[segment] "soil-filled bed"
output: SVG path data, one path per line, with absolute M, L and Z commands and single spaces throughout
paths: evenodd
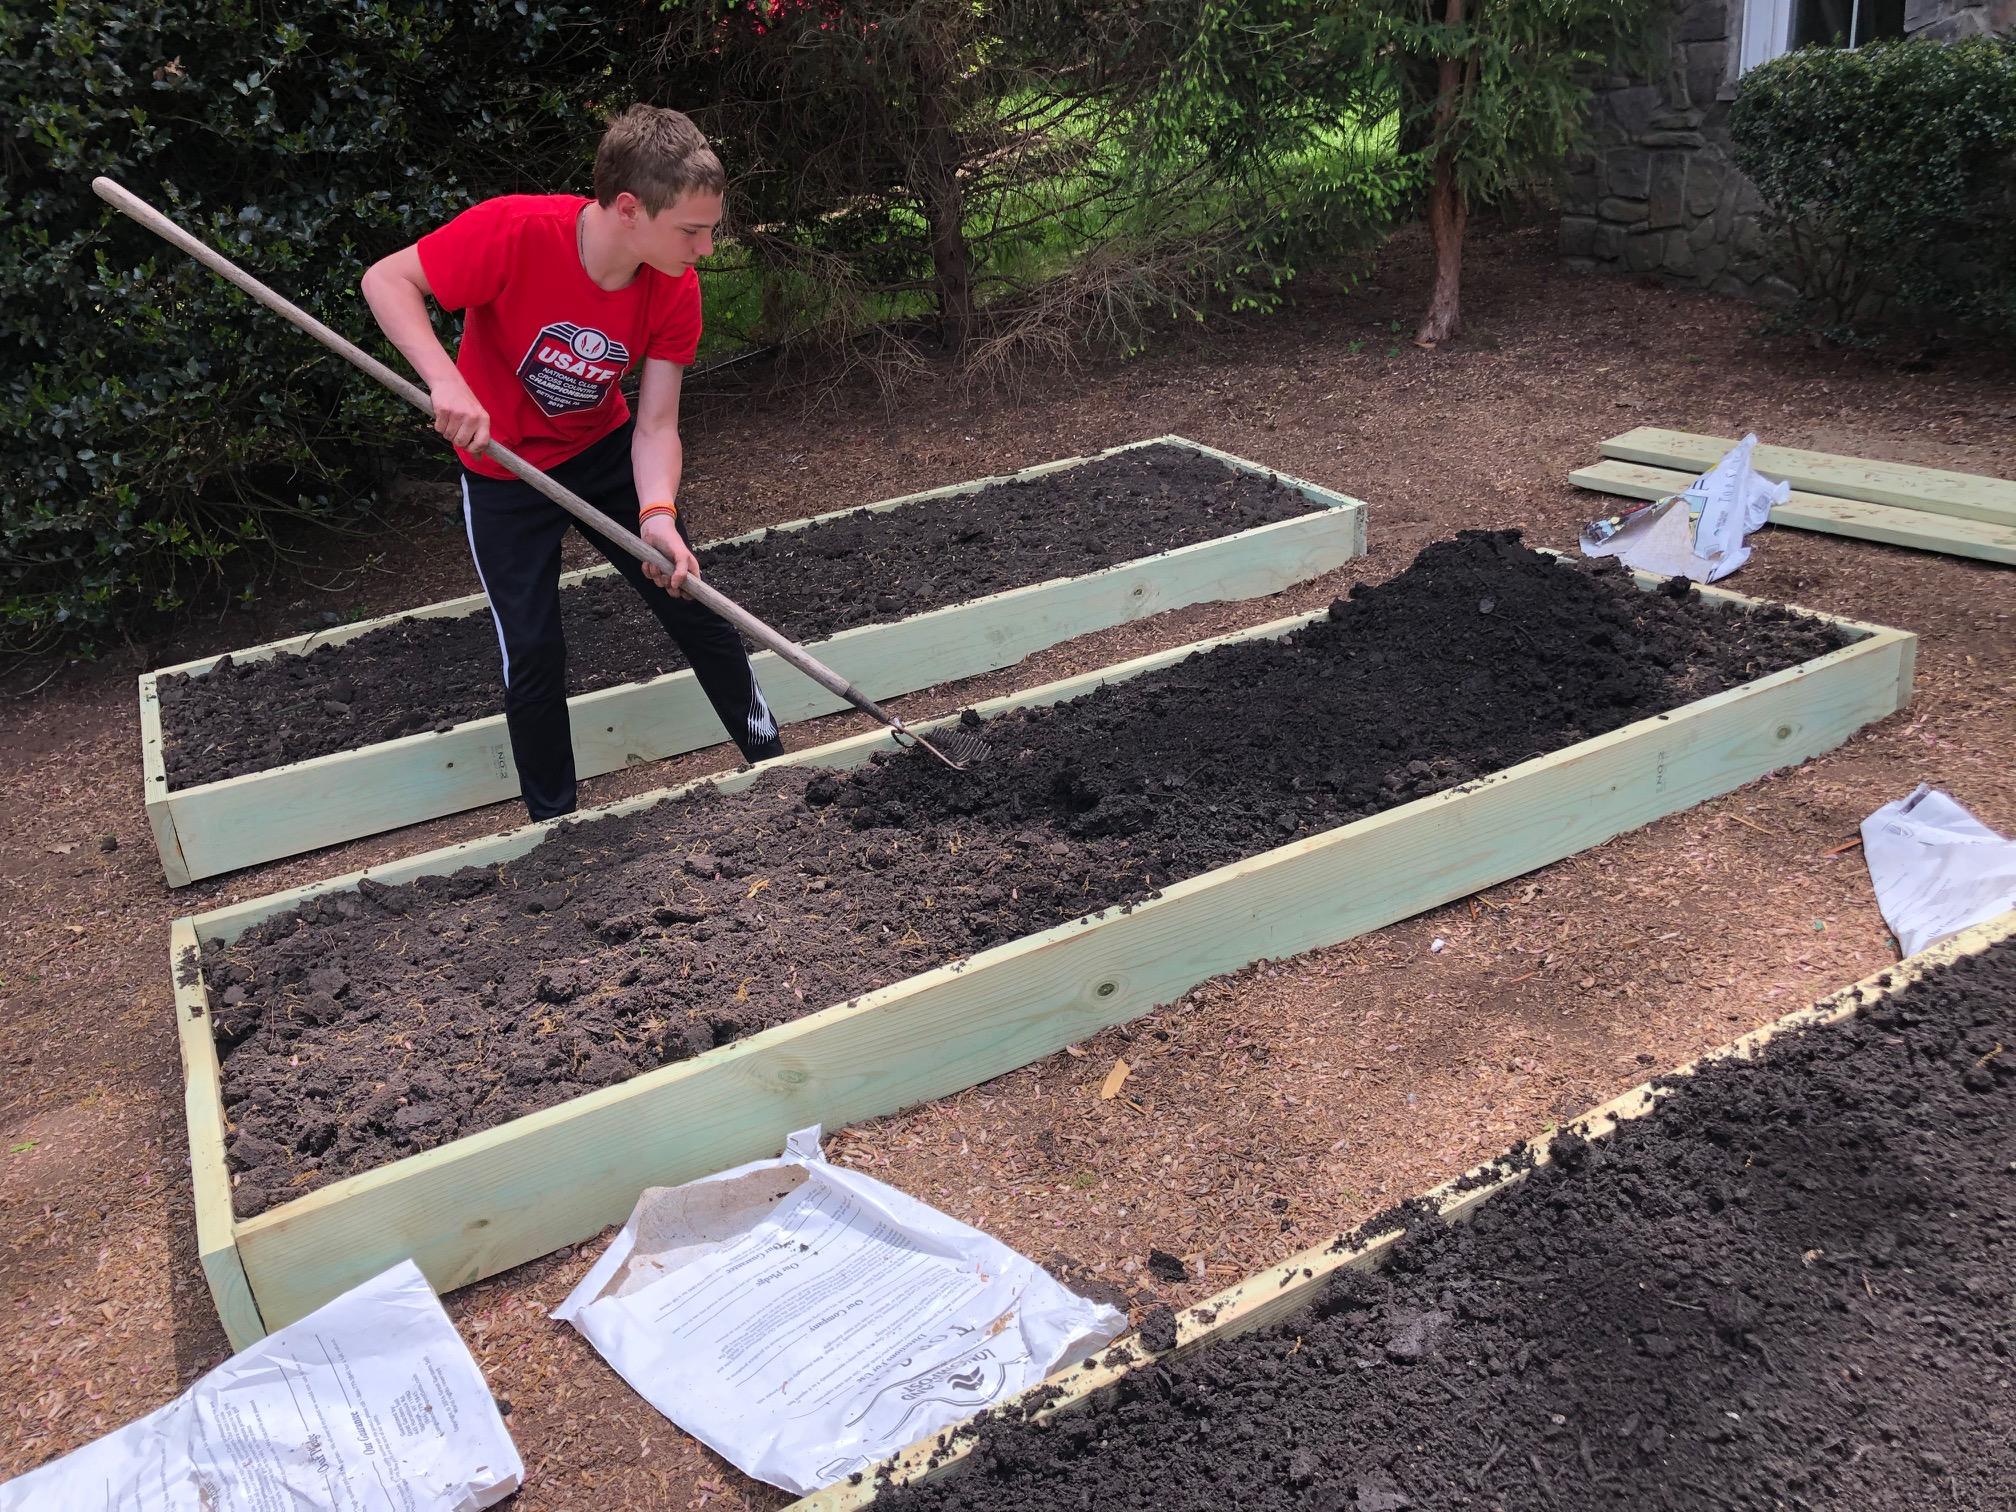
M 1309 514 L 1319 506 L 1287 484 L 1173 445 L 1141 447 L 1041 476 L 995 484 L 968 494 L 868 512 L 709 548 L 702 559 L 707 581 L 798 641 L 811 643 L 858 626 L 885 623 L 1003 591 L 1087 573 Z M 496 631 L 487 612 L 457 617 L 411 618 L 302 654 L 238 663 L 227 657 L 203 674 L 167 674 L 158 679 L 166 768 L 171 791 L 495 715 L 501 699 Z M 634 589 L 618 577 L 602 574 L 562 592 L 571 696 L 648 680 L 686 665 Z
M 983 725 L 990 757 L 964 776 L 912 755 L 890 755 L 849 773 L 782 767 L 727 797 L 711 790 L 634 815 L 562 826 L 516 862 L 321 896 L 204 949 L 240 1216 L 248 1216 L 320 1184 L 506 1121 L 1065 920 L 1148 897 L 1158 888 L 1809 660 L 1846 643 L 1839 628 L 1778 609 L 1732 610 L 1685 591 L 1642 592 L 1614 566 L 1569 564 L 1526 550 L 1512 533 L 1469 533 L 1429 548 L 1400 576 L 1335 603 L 1329 616 L 1282 640 L 1232 644 L 1059 706 L 1016 711 Z
M 2016 1507 L 2016 1364 L 2009 1332 L 2016 1247 L 2016 944 L 2004 943 L 1941 970 L 1842 1023 L 1774 1037 L 1757 1061 L 1721 1060 L 1679 1080 L 1653 1113 L 1600 1140 L 1556 1139 L 1549 1163 L 1454 1227 L 1416 1211 L 1382 1271 L 1341 1271 L 1309 1307 L 1265 1329 L 1136 1370 L 1087 1405 L 1038 1423 L 1011 1412 L 983 1425 L 968 1461 L 939 1480 L 882 1493 L 877 1512 L 1118 1509 L 1352 1512 L 1464 1509 L 1980 1509 Z

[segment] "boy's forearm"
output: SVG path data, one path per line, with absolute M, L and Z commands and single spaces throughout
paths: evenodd
M 434 332 L 423 291 L 407 278 L 380 263 L 367 270 L 361 282 L 361 289 L 382 331 L 430 388 L 456 372 L 455 364 Z
M 683 450 L 676 427 L 652 427 L 640 421 L 633 434 L 631 453 L 634 479 L 641 507 L 656 503 L 676 503 L 683 464 Z

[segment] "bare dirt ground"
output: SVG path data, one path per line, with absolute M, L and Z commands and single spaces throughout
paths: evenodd
M 1945 786 L 2005 833 L 2016 829 L 2016 573 L 2000 568 L 1792 531 L 1763 532 L 1739 590 L 1915 630 L 1922 638 L 1914 706 L 1830 755 L 1468 900 L 1342 946 L 1220 978 L 1149 1017 L 966 1093 L 835 1134 L 830 1151 L 1060 1268 L 1150 1302 L 1184 1303 L 1893 958 L 1858 850 L 1842 849 L 1867 811 L 1926 780 Z M 1425 542 L 1466 526 L 1522 526 L 1535 543 L 1566 547 L 1599 502 L 1563 482 L 1607 434 L 1649 423 L 2016 478 L 2016 374 L 1949 358 L 1900 364 L 1758 335 L 1754 309 L 1690 292 L 1559 270 L 1544 228 L 1480 234 L 1467 280 L 1470 336 L 1435 354 L 1406 347 L 1423 249 L 1403 238 L 1372 283 L 1350 292 L 1310 290 L 1276 319 L 1213 325 L 1136 361 L 1057 375 L 1020 403 L 918 396 L 891 413 L 868 395 L 801 417 L 791 396 L 716 390 L 688 418 L 689 501 L 703 538 L 1173 430 L 1336 488 L 1370 503 L 1370 558 L 1272 600 L 1186 611 L 1069 644 L 999 674 L 900 701 L 919 715 L 1326 602 L 1355 581 L 1390 576 Z M 502 806 L 171 892 L 161 882 L 141 803 L 132 674 L 147 666 L 476 589 L 466 556 L 423 489 L 407 516 L 274 591 L 256 612 L 200 621 L 129 659 L 35 671 L 45 686 L 0 708 L 8 830 L 0 845 L 0 1418 L 0 1477 L 30 1468 L 162 1403 L 226 1353 L 195 1259 L 166 948 L 171 917 L 517 823 Z M 501 1398 L 529 1470 L 518 1507 L 774 1508 L 787 1498 L 745 1480 L 645 1407 L 570 1330 L 545 1318 L 601 1248 L 599 1239 L 455 1294 L 447 1305 Z M 595 781 L 586 799 L 601 802 L 720 766 L 722 749 Z M 1146 1271 L 1151 1245 L 1185 1257 L 1192 1280 L 1168 1286 Z M 1101 1100 L 1099 1084 L 1119 1055 L 1133 1067 L 1124 1098 Z M 852 715 L 788 733 L 801 746 L 860 726 Z

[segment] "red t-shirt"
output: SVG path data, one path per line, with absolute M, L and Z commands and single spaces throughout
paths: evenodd
M 618 382 L 638 359 L 662 359 L 684 366 L 692 364 L 703 325 L 698 279 L 692 269 L 675 279 L 645 265 L 623 289 L 603 290 L 590 279 L 578 257 L 577 220 L 588 199 L 573 195 L 512 195 L 481 202 L 418 241 L 419 256 L 434 297 L 445 309 L 466 311 L 456 366 L 491 416 L 493 438 L 543 470 L 576 455 L 624 423 L 631 412 Z M 489 477 L 513 476 L 495 461 L 457 449 L 464 466 Z

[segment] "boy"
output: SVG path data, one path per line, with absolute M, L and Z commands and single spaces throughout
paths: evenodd
M 677 426 L 682 370 L 692 362 L 702 328 L 696 260 L 710 255 L 726 189 L 722 165 L 692 121 L 677 111 L 637 105 L 611 124 L 597 148 L 593 200 L 573 195 L 512 195 L 483 202 L 367 270 L 361 288 L 385 334 L 419 372 L 434 401 L 437 431 L 455 445 L 462 464 L 463 515 L 473 558 L 493 612 L 502 656 L 507 726 L 527 808 L 535 820 L 573 812 L 577 799 L 558 582 L 562 540 L 573 519 L 480 451 L 492 437 L 638 533 L 675 564 L 671 574 L 641 563 L 594 531 L 578 526 L 643 596 L 683 652 L 732 739 L 750 762 L 782 754 L 777 728 L 736 631 L 726 621 L 677 594 L 686 575 L 700 575 L 676 506 L 683 457 Z M 466 314 L 458 356 L 452 361 L 433 332 L 426 297 Z M 634 423 L 618 382 L 640 358 L 642 366 Z

